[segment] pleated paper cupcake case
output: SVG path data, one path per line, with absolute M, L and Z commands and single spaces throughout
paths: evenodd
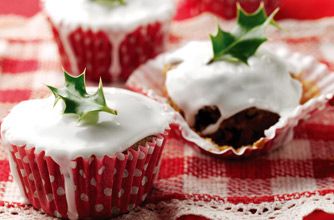
M 106 217 L 127 212 L 143 202 L 152 188 L 153 182 L 157 175 L 159 170 L 159 162 L 166 139 L 167 132 L 159 135 L 144 145 L 137 148 L 130 147 L 126 152 L 116 154 L 111 156 L 97 157 L 94 155 L 88 158 L 79 157 L 71 162 L 73 179 L 75 188 L 75 201 L 77 212 L 80 218 L 85 217 Z M 40 208 L 48 214 L 58 217 L 68 217 L 68 210 L 66 197 L 67 193 L 64 180 L 65 178 L 58 165 L 51 157 L 45 155 L 44 151 L 37 153 L 34 148 L 21 147 L 12 145 L 10 154 L 18 171 L 18 175 L 22 183 L 25 195 L 35 208 Z

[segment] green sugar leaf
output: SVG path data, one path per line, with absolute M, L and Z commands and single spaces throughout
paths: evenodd
M 259 38 L 255 39 L 247 39 L 240 42 L 230 49 L 229 54 L 233 57 L 245 63 L 247 63 L 248 58 L 254 54 L 260 45 L 266 41 L 268 39 L 264 38 Z
M 102 81 L 100 80 L 97 92 L 93 94 L 88 94 L 86 90 L 85 79 L 85 72 L 80 75 L 76 77 L 69 74 L 65 70 L 64 74 L 65 80 L 65 87 L 61 88 L 56 88 L 51 86 L 47 86 L 51 91 L 54 95 L 56 99 L 55 104 L 60 100 L 63 100 L 65 106 L 63 114 L 74 114 L 78 115 L 80 121 L 90 124 L 94 124 L 98 122 L 99 112 L 105 112 L 111 114 L 117 115 L 117 111 L 108 107 L 106 103 L 105 97 L 103 91 Z
M 225 54 L 226 50 L 225 49 L 230 47 L 236 40 L 235 37 L 231 34 L 222 30 L 218 27 L 218 32 L 216 36 L 214 36 L 210 35 L 211 40 L 214 53 L 214 59 L 216 58 L 218 59 Z
M 237 7 L 238 12 L 237 13 L 237 23 L 238 25 L 246 30 L 250 30 L 257 26 L 261 25 L 266 22 L 267 18 L 267 16 L 262 3 L 260 6 L 254 13 L 250 14 L 246 12 L 241 8 L 240 4 L 238 4 Z
M 210 35 L 214 57 L 208 62 L 210 63 L 224 59 L 226 60 L 239 61 L 247 63 L 249 57 L 255 54 L 257 50 L 267 39 L 264 33 L 266 28 L 271 24 L 277 27 L 277 25 L 273 19 L 279 10 L 277 8 L 268 18 L 262 3 L 259 8 L 254 13 L 250 14 L 246 12 L 238 5 L 237 9 L 238 11 L 237 21 L 237 25 L 233 32 L 227 32 L 223 31 L 219 26 L 218 31 L 215 36 Z

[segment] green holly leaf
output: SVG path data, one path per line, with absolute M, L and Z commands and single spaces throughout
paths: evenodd
M 257 50 L 267 39 L 264 34 L 266 28 L 271 24 L 277 26 L 277 25 L 273 19 L 279 10 L 277 9 L 268 17 L 267 17 L 263 4 L 261 4 L 257 11 L 251 14 L 244 11 L 238 3 L 237 10 L 237 25 L 235 29 L 231 33 L 223 31 L 219 26 L 218 31 L 215 36 L 210 35 L 214 56 L 209 62 L 210 63 L 223 59 L 231 61 L 239 61 L 243 62 L 247 64 L 248 58 L 255 54 Z
M 80 121 L 83 121 L 89 124 L 94 124 L 98 122 L 99 112 L 104 112 L 112 114 L 117 115 L 117 111 L 108 107 L 104 96 L 102 83 L 101 79 L 100 81 L 97 92 L 93 94 L 88 94 L 86 90 L 85 79 L 85 72 L 80 75 L 76 77 L 72 76 L 65 71 L 64 70 L 65 83 L 65 87 L 61 88 L 56 88 L 51 86 L 47 86 L 51 91 L 54 95 L 56 99 L 55 104 L 61 99 L 65 103 L 64 114 L 74 114 L 78 115 Z
M 125 0 L 92 0 L 100 4 L 111 7 L 118 5 L 125 5 Z

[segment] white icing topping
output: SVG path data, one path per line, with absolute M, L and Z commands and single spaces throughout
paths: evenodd
M 248 65 L 241 63 L 235 63 L 224 61 L 215 62 L 209 65 L 207 63 L 213 56 L 212 48 L 210 42 L 190 42 L 182 48 L 167 56 L 166 63 L 170 63 L 182 61 L 177 67 L 168 71 L 166 79 L 166 88 L 169 95 L 175 104 L 184 112 L 186 121 L 192 126 L 194 123 L 194 118 L 199 109 L 205 106 L 217 106 L 221 113 L 221 118 L 213 125 L 208 126 L 203 132 L 204 135 L 214 132 L 218 127 L 221 121 L 241 111 L 251 107 L 255 107 L 277 113 L 282 115 L 299 105 L 302 93 L 302 88 L 301 83 L 291 78 L 287 64 L 278 57 L 265 50 L 260 50 L 248 60 Z
M 117 31 L 127 29 L 125 30 L 133 29 L 141 25 L 147 24 L 153 21 L 159 21 L 169 19 L 173 16 L 175 6 L 174 1 L 170 0 L 126 0 L 126 4 L 113 7 L 108 7 L 95 2 L 91 0 L 44 0 L 44 7 L 47 13 L 55 23 L 65 22 L 65 23 L 76 26 L 93 27 L 91 28 L 105 27 L 111 30 Z
M 148 136 L 157 134 L 162 132 L 167 128 L 171 118 L 169 114 L 164 111 L 163 105 L 142 95 L 124 89 L 108 88 L 104 88 L 107 102 L 110 107 L 118 110 L 118 116 L 104 113 L 100 113 L 100 123 L 93 125 L 84 125 L 78 122 L 77 118 L 73 115 L 62 115 L 63 106 L 61 101 L 53 108 L 54 97 L 26 101 L 22 102 L 13 108 L 8 116 L 4 119 L 1 129 L 3 139 L 8 143 L 21 146 L 25 144 L 29 147 L 35 147 L 37 152 L 45 150 L 47 156 L 51 154 L 52 158 L 66 156 L 66 158 L 73 159 L 78 156 L 89 156 L 94 154 L 98 156 L 109 155 L 126 150 L 131 145 Z

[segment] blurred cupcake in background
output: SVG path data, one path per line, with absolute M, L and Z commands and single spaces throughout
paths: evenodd
M 129 76 L 140 64 L 162 52 L 166 45 L 170 24 L 175 10 L 174 1 L 166 0 L 73 0 L 69 1 L 63 0 L 44 0 L 44 10 L 47 16 L 60 52 L 62 65 L 67 70 L 75 74 L 79 74 L 86 68 L 86 79 L 92 81 L 98 81 L 100 77 L 107 83 L 114 82 L 124 82 Z

